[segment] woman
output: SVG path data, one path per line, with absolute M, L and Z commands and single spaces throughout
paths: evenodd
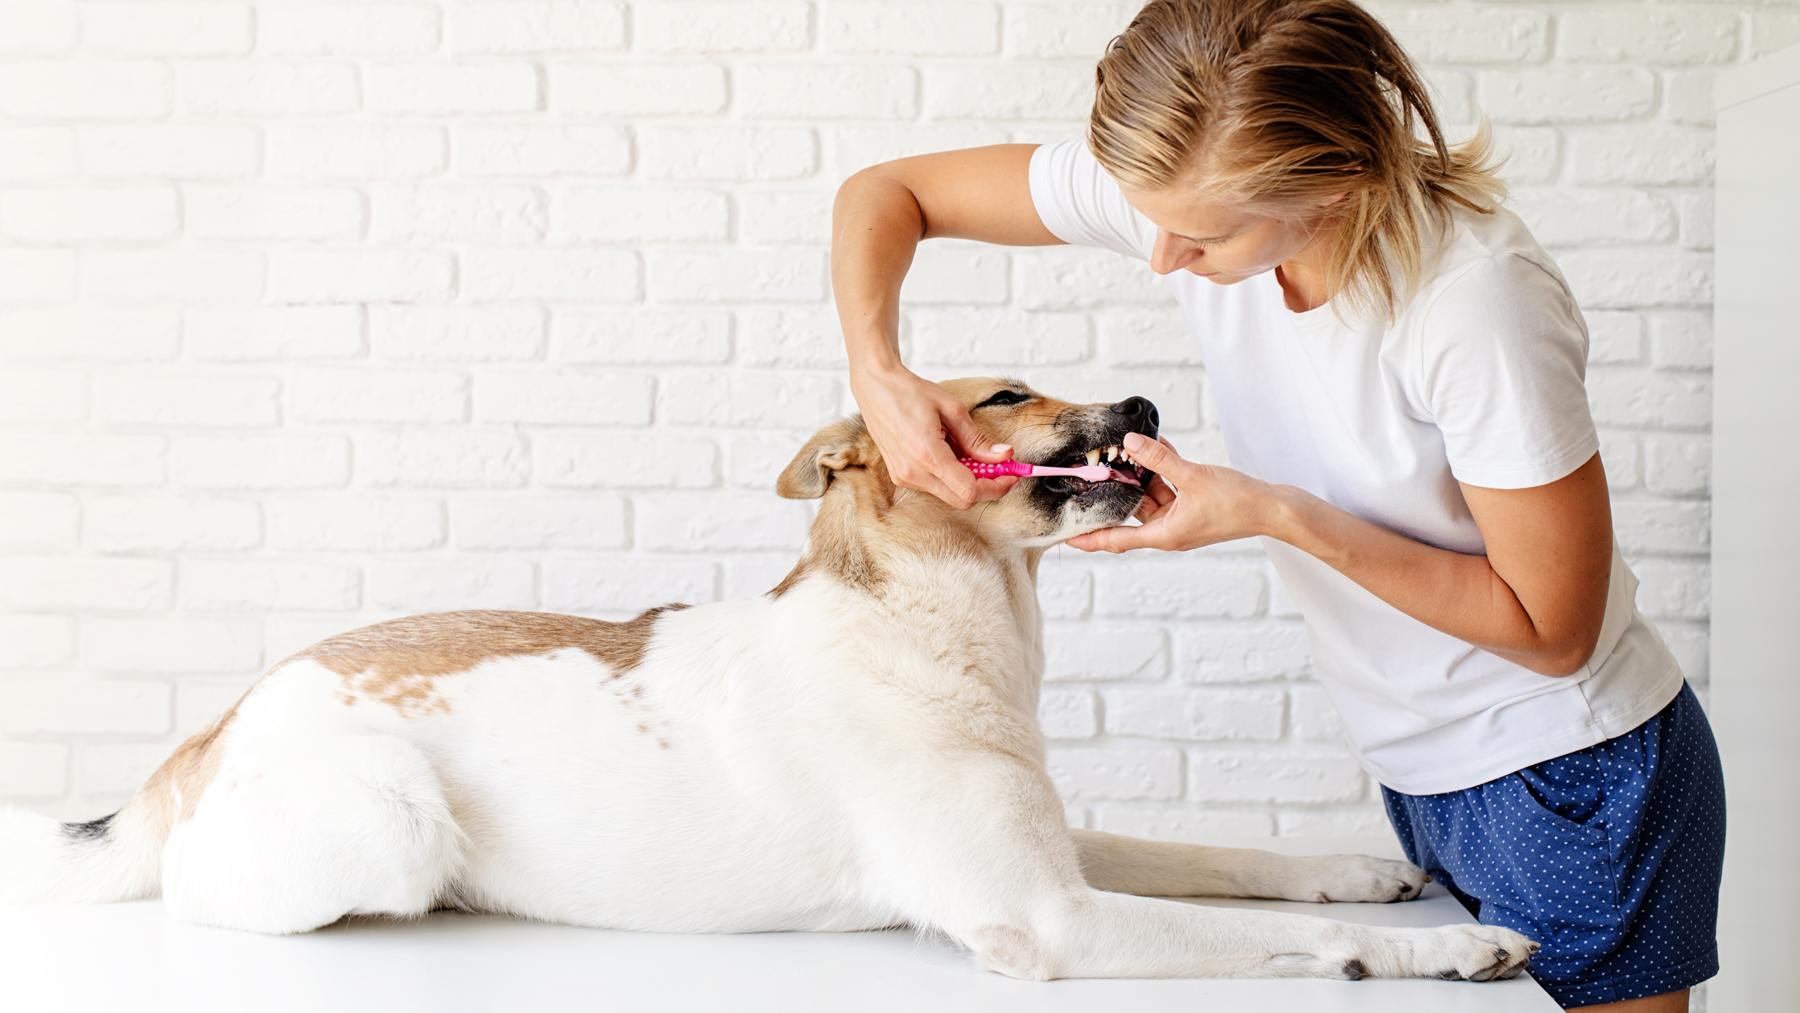
M 976 480 L 955 459 L 1006 460 L 1011 448 L 990 444 L 956 400 L 903 367 L 897 348 L 898 291 L 919 239 L 943 236 L 1014 245 L 1085 244 L 1148 260 L 1179 301 L 1208 366 L 1232 468 L 1185 462 L 1171 445 L 1136 438 L 1133 454 L 1159 475 L 1136 525 L 1093 532 L 1069 543 L 1083 550 L 1183 549 L 1259 535 L 1308 623 L 1318 675 L 1343 716 L 1352 750 L 1382 785 L 1390 817 L 1408 853 L 1483 921 L 1508 926 L 1544 944 L 1531 970 L 1564 1007 L 1685 1011 L 1689 987 L 1717 973 L 1714 927 L 1723 836 L 1723 791 L 1712 733 L 1668 649 L 1631 601 L 1636 584 L 1612 539 L 1607 489 L 1583 386 L 1587 333 L 1564 279 L 1518 219 L 1504 210 L 1484 135 L 1454 150 L 1445 144 L 1416 68 L 1382 26 L 1349 0 L 1152 0 L 1102 58 L 1087 139 L 1040 147 L 1007 145 L 900 160 L 862 171 L 842 186 L 834 215 L 833 282 L 850 356 L 852 388 L 895 481 L 963 507 L 1004 494 L 1016 479 Z

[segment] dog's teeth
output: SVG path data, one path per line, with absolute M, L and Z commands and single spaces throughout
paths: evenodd
M 1095 465 L 1099 463 L 1100 451 L 1097 449 L 1086 452 L 1086 460 L 1088 465 Z
M 1115 446 L 1110 446 L 1105 449 L 1105 455 L 1106 459 L 1109 463 L 1117 460 L 1120 453 L 1120 448 Z

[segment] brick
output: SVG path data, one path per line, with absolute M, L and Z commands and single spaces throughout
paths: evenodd
M 716 493 L 703 496 L 683 495 L 647 495 L 634 498 L 635 543 L 640 549 L 669 552 L 712 552 L 721 551 L 799 549 L 804 545 L 810 517 L 804 505 L 763 495 Z
M 0 797 L 51 797 L 63 795 L 67 789 L 68 746 L 54 743 L 0 743 Z
M 798 179 L 813 174 L 818 163 L 817 140 L 813 130 L 801 127 L 748 127 L 710 126 L 698 128 L 649 126 L 638 129 L 641 168 L 646 178 L 736 181 L 770 181 Z
M 1542 61 L 1549 53 L 1549 17 L 1545 12 L 1494 7 L 1445 7 L 1409 4 L 1405 5 L 1383 5 L 1372 8 L 1414 59 L 1429 63 L 1480 63 L 1487 64 Z
M 333 116 L 357 112 L 361 103 L 356 68 L 351 64 L 257 62 L 251 63 L 195 63 L 182 66 L 178 77 L 183 108 L 189 113 L 202 116 Z
M 579 63 L 553 64 L 549 69 L 549 108 L 563 116 L 643 117 L 717 114 L 725 110 L 729 97 L 725 68 L 714 64 L 697 62 L 660 64 L 635 62 L 625 63 Z
M 83 663 L 97 670 L 132 672 L 251 672 L 262 667 L 262 630 L 260 621 L 243 619 L 99 619 L 83 622 L 80 640 L 80 655 Z M 164 692 L 161 697 L 165 711 L 167 706 L 166 683 L 153 683 Z M 159 732 L 167 729 L 165 724 L 144 732 Z
M 1706 502 L 1626 499 L 1612 501 L 1615 536 L 1622 550 L 1628 553 L 1670 553 L 1703 554 L 1710 551 L 1710 505 Z
M 1097 574 L 1096 611 L 1098 615 L 1143 618 L 1248 618 L 1261 610 L 1266 586 L 1261 573 L 1254 570 L 1197 565 L 1189 559 L 1177 563 L 1142 563 L 1106 569 Z
M 572 248 L 475 248 L 462 255 L 463 294 L 470 299 L 507 301 L 626 302 L 637 300 L 641 287 L 641 268 L 638 255 L 631 251 Z
M 0 117 L 27 119 L 133 119 L 163 117 L 170 111 L 171 89 L 168 70 L 159 63 L 144 61 L 97 62 L 84 60 L 53 63 L 0 63 Z
M 1197 342 L 1189 332 L 1182 316 L 1172 313 L 1122 310 L 1096 314 L 1094 320 L 1102 356 L 1109 366 L 1163 366 L 1188 367 L 1201 365 Z
M 1800 43 L 1800 11 L 1777 10 L 1750 10 L 1749 16 L 1748 38 L 1746 42 L 1747 55 L 1754 59 L 1770 54 Z
M 423 54 L 437 49 L 440 33 L 440 12 L 434 4 L 359 2 L 355 3 L 310 3 L 271 5 L 258 7 L 257 30 L 259 51 L 272 54 L 318 56 L 381 56 Z
M 84 278 L 86 294 L 95 299 L 152 302 L 244 302 L 259 299 L 264 291 L 265 262 L 259 250 L 150 249 L 146 250 L 94 250 L 84 253 Z
M 57 492 L 21 492 L 0 492 L 0 548 L 35 550 L 69 549 L 76 545 L 79 527 L 79 502 L 73 495 Z
M 183 680 L 177 685 L 175 707 L 175 733 L 180 736 L 188 736 L 206 728 L 229 708 L 239 700 L 254 681 L 253 677 L 218 679 L 195 679 Z
M 1046 681 L 1109 681 L 1124 680 L 1155 681 L 1166 677 L 1168 664 L 1166 637 L 1162 630 L 1154 626 L 1081 623 L 1077 624 L 1048 624 L 1045 629 Z
M 357 434 L 355 460 L 358 483 L 368 488 L 513 488 L 525 485 L 530 469 L 530 458 L 523 436 L 512 430 L 406 428 Z
M 906 66 L 809 64 L 797 66 L 747 66 L 736 71 L 736 107 L 747 119 L 818 120 L 908 120 L 918 116 L 918 71 Z
M 315 499 L 290 498 L 270 500 L 266 505 L 270 544 L 277 549 L 344 551 L 400 551 L 433 548 L 444 543 L 443 505 L 436 499 L 339 495 Z
M 554 488 L 710 488 L 716 485 L 718 449 L 710 440 L 629 431 L 599 435 L 563 433 L 540 433 L 533 439 L 539 484 Z
M 29 127 L 0 130 L 0 181 L 40 181 L 66 179 L 75 175 L 79 170 L 75 131 L 66 127 Z
M 1678 429 L 1703 429 L 1710 425 L 1712 414 L 1711 384 L 1709 377 L 1686 374 L 1653 373 L 1607 369 L 1590 370 L 1587 382 L 1591 410 L 1597 424 L 1627 427 L 1652 427 Z
M 1703 620 L 1710 618 L 1710 565 L 1704 561 L 1640 560 L 1631 563 L 1631 568 L 1641 581 L 1636 598 L 1639 609 L 1652 619 Z
M 1123 3 L 1051 3 L 1009 4 L 1005 11 L 1005 38 L 1007 55 L 1030 57 L 1079 57 L 1096 59 L 1104 53 L 1106 44 L 1126 27 L 1139 7 L 1135 4 Z
M 491 177 L 622 176 L 631 170 L 632 149 L 629 131 L 617 125 L 530 124 L 526 125 L 459 125 L 455 133 L 455 159 L 458 172 L 467 177 Z
M 1516 192 L 1513 209 L 1531 230 L 1533 235 L 1545 248 L 1616 244 L 1657 244 L 1672 241 L 1677 233 L 1677 221 L 1672 207 L 1658 196 L 1638 190 L 1594 190 L 1569 188 L 1523 190 Z
M 470 609 L 535 610 L 538 601 L 536 567 L 526 560 L 490 556 L 470 558 L 417 560 L 377 560 L 369 566 L 369 601 L 374 608 L 407 612 L 428 612 Z
M 476 414 L 481 421 L 589 425 L 642 425 L 650 422 L 653 393 L 653 380 L 643 375 L 566 369 L 562 370 L 501 371 L 495 370 L 482 373 L 476 395 Z
M 388 250 L 341 248 L 277 250 L 271 255 L 269 284 L 271 299 L 296 303 L 446 301 L 453 295 L 455 280 L 454 260 L 450 254 L 436 251 L 405 249 Z
M 584 187 L 571 188 L 562 194 L 557 210 L 558 238 L 569 243 L 591 243 L 724 242 L 730 233 L 730 207 L 725 193 L 707 189 L 633 186 L 600 188 Z
M 211 56 L 244 54 L 250 50 L 252 34 L 249 6 L 214 2 L 90 2 L 82 3 L 82 36 L 87 49 L 116 56 Z
M 1066 800 L 1104 799 L 1123 800 L 1169 800 L 1179 797 L 1181 791 L 1182 759 L 1180 751 L 1173 749 L 1102 748 L 1061 746 L 1049 750 L 1047 769 L 1061 797 Z
M 1511 126 L 1493 128 L 1497 152 L 1506 158 L 1503 174 L 1508 181 L 1517 184 L 1538 184 L 1554 182 L 1560 173 L 1562 141 L 1560 132 L 1554 127 Z
M 959 310 L 951 311 L 913 311 L 907 315 L 912 322 L 913 359 L 918 365 L 957 367 L 998 364 L 1010 369 L 1022 365 L 1063 364 L 1083 361 L 1089 356 L 1089 327 L 1086 319 L 1078 315 L 1022 313 L 1007 310 Z
M 169 729 L 171 691 L 168 684 L 159 682 L 86 680 L 77 682 L 52 682 L 32 681 L 0 682 L 0 731 L 15 734 L 161 734 Z
M 1601 432 L 1599 438 L 1599 450 L 1609 489 L 1616 493 L 1637 489 L 1642 473 L 1638 436 L 1631 433 Z
M 779 249 L 762 251 L 732 250 L 682 252 L 660 251 L 650 254 L 649 289 L 652 298 L 675 303 L 770 302 L 816 303 L 824 300 L 827 291 L 825 255 L 820 251 Z
M 1727 63 L 1735 54 L 1740 14 L 1736 9 L 1681 8 L 1625 6 L 1599 9 L 1567 11 L 1558 18 L 1557 56 L 1570 62 L 1673 64 Z
M 372 189 L 370 238 L 375 241 L 410 245 L 455 242 L 497 243 L 534 242 L 543 239 L 547 228 L 547 211 L 543 197 L 535 188 L 523 186 L 436 186 L 389 185 Z
M 65 52 L 73 47 L 77 39 L 79 20 L 77 3 L 62 0 L 11 0 L 0 7 L 0 55 L 21 55 L 50 54 Z
M 835 164 L 839 173 L 845 176 L 872 165 L 922 154 L 1006 143 L 1010 138 L 1006 132 L 990 127 L 971 125 L 908 124 L 904 126 L 878 127 L 842 127 L 832 131 Z
M 1664 185 L 1706 182 L 1712 178 L 1715 158 L 1712 131 L 1637 125 L 1627 129 L 1610 129 L 1574 132 L 1571 137 L 1572 177 L 1574 182 L 1586 184 Z
M 581 613 L 636 613 L 656 605 L 674 602 L 703 604 L 715 601 L 718 578 L 717 563 L 694 559 L 644 559 L 622 558 L 587 560 L 553 558 L 545 564 L 545 606 L 555 611 Z
M 1372 806 L 1364 809 L 1282 812 L 1277 814 L 1278 835 L 1286 837 L 1378 837 L 1385 838 L 1394 832 L 1383 809 Z
M 14 190 L 0 197 L 0 234 L 28 242 L 63 242 L 157 240 L 173 237 L 179 230 L 175 190 L 165 187 L 150 188 L 29 190 Z
M 731 317 L 724 312 L 604 311 L 558 313 L 551 325 L 556 360 L 569 364 L 640 365 L 671 364 L 719 364 L 731 358 Z
M 641 6 L 636 9 L 633 27 L 635 47 L 653 53 L 764 53 L 802 50 L 810 45 L 810 4 L 796 0 L 666 0 Z
M 52 250 L 0 249 L 0 304 L 56 302 L 73 300 L 75 293 L 76 258 L 72 251 Z
M 201 239 L 247 240 L 265 239 L 314 241 L 321 240 L 355 241 L 362 238 L 365 221 L 363 199 L 356 190 L 345 188 L 259 188 L 189 187 L 182 193 L 186 235 Z
M 1647 490 L 1663 495 L 1677 496 L 1710 494 L 1711 441 L 1709 436 L 1699 435 L 1654 434 L 1644 437 L 1645 472 L 1644 479 Z
M 363 180 L 418 177 L 441 172 L 447 165 L 447 142 L 444 130 L 436 126 L 401 124 L 343 122 L 314 125 L 273 124 L 266 129 L 267 165 L 271 177 L 304 179 L 310 182 L 323 179 Z
M 1584 314 L 1589 337 L 1589 362 L 1608 364 L 1637 364 L 1643 360 L 1643 318 L 1636 313 L 1617 311 L 1594 310 Z
M 736 194 L 739 230 L 742 241 L 750 245 L 801 245 L 824 246 L 830 244 L 832 196 L 828 193 L 803 192 L 793 193 L 749 191 Z
M 0 616 L 0 669 L 13 669 L 57 666 L 66 663 L 73 655 L 75 621 L 67 617 L 30 615 L 26 616 Z
M 363 352 L 362 313 L 354 306 L 278 306 L 231 308 L 193 308 L 185 314 L 185 346 L 189 356 L 206 361 L 284 361 L 356 357 Z
M 835 307 L 822 306 L 797 310 L 749 309 L 738 312 L 738 354 L 740 363 L 758 367 L 847 369 L 847 356 Z
M 1668 311 L 1650 315 L 1650 361 L 1657 369 L 1681 369 L 1710 370 L 1713 362 L 1712 315 L 1705 311 Z
M 1679 223 L 1679 244 L 1683 249 L 1711 251 L 1714 247 L 1716 218 L 1713 190 L 1693 190 L 1668 194 L 1675 207 Z
M 1158 307 L 1174 312 L 1173 300 L 1160 280 L 1145 263 L 1097 250 L 1070 247 L 1066 248 L 1037 250 L 1014 257 L 1021 267 L 1018 305 L 1027 310 L 1079 310 L 1112 306 Z
M 1073 567 L 1041 564 L 1038 576 L 1037 596 L 1045 621 L 1087 619 L 1091 613 L 1092 573 Z
M 1180 741 L 1271 741 L 1281 738 L 1287 696 L 1280 690 L 1211 690 L 1111 689 L 1104 694 L 1108 733 Z
M 280 384 L 274 378 L 236 375 L 108 374 L 95 378 L 95 398 L 102 421 L 119 424 L 252 427 L 277 425 L 280 421 L 278 403 Z
M 87 376 L 84 370 L 56 368 L 14 368 L 0 374 L 0 422 L 20 423 L 32 426 L 79 422 L 87 417 Z
M 793 459 L 804 444 L 804 437 L 797 433 L 759 433 L 753 432 L 734 436 L 730 441 L 728 449 L 728 483 L 735 487 L 766 491 L 772 490 L 776 478 Z
M 551 0 L 547 2 L 508 0 L 504 2 L 463 3 L 450 7 L 450 47 L 458 53 L 500 53 L 591 52 L 623 49 L 626 45 L 626 3 L 607 0 Z
M 995 63 L 972 66 L 949 64 L 936 68 L 924 79 L 924 104 L 927 115 L 936 119 L 1084 120 L 1093 102 L 1093 75 L 1063 63 L 1028 64 L 1022 63 Z
M 1306 678 L 1312 673 L 1310 645 L 1304 626 L 1261 624 L 1254 626 L 1192 626 L 1183 628 L 1177 636 L 1176 666 L 1177 678 L 1190 683 L 1240 683 Z
M 284 435 L 248 438 L 234 437 L 185 437 L 177 442 L 174 472 L 176 484 L 189 488 L 212 489 L 298 489 L 339 487 L 349 479 L 349 439 L 335 435 Z
M 901 295 L 904 304 L 999 304 L 1008 301 L 1011 257 L 990 247 L 943 247 L 932 243 L 918 252 L 903 284 Z
M 261 136 L 255 127 L 239 125 L 212 126 L 161 124 L 150 126 L 82 126 L 77 137 L 83 171 L 95 178 L 175 177 L 189 179 L 227 179 L 249 177 L 260 169 L 262 154 Z
M 1660 118 L 1674 123 L 1696 126 L 1712 126 L 1715 121 L 1712 91 L 1715 72 L 1711 70 L 1667 71 L 1662 74 L 1663 101 L 1660 113 Z
M 468 414 L 468 379 L 464 374 L 441 370 L 340 367 L 302 367 L 294 372 L 289 391 L 289 406 L 297 419 L 321 422 L 447 423 L 464 421 Z
M 969 56 L 995 54 L 999 41 L 999 20 L 995 6 L 987 3 L 943 2 L 897 2 L 832 2 L 824 6 L 821 29 L 824 48 L 831 52 L 865 55 Z
M 254 501 L 155 494 L 89 497 L 84 506 L 82 531 L 88 547 L 104 552 L 175 552 L 247 550 L 259 546 L 262 539 L 261 509 Z
M 1454 127 L 1472 126 L 1478 118 L 1472 95 L 1475 83 L 1469 74 L 1431 66 L 1421 68 L 1433 107 L 1443 125 Z
M 1269 813 L 1205 810 L 1171 807 L 1135 807 L 1101 806 L 1096 809 L 1096 829 L 1142 839 L 1215 845 L 1221 838 L 1257 837 L 1272 836 L 1274 822 Z
M 373 63 L 363 69 L 363 93 L 366 110 L 380 114 L 405 115 L 473 115 L 538 111 L 542 102 L 537 71 L 531 64 L 459 64 L 435 63 L 403 64 Z
M 458 497 L 449 504 L 454 545 L 462 550 L 521 551 L 615 549 L 627 543 L 627 521 L 625 501 L 619 496 L 607 494 L 567 495 L 548 495 L 536 492 L 521 496 Z
M 1710 637 L 1706 626 L 1679 625 L 1665 622 L 1658 624 L 1658 631 L 1686 676 L 1698 685 L 1709 681 L 1710 656 Z
M 736 372 L 726 373 L 670 375 L 662 382 L 658 418 L 676 425 L 702 425 L 815 429 L 840 415 L 842 392 L 835 378 L 818 376 L 795 376 L 778 373 Z
M 545 312 L 536 306 L 373 306 L 369 308 L 370 338 L 375 356 L 392 361 L 448 363 L 515 362 L 540 358 L 544 352 Z
M 183 608 L 200 611 L 264 612 L 269 611 L 344 611 L 357 609 L 360 595 L 360 574 L 356 567 L 285 561 L 249 560 L 183 560 L 180 575 L 180 597 Z
M 84 743 L 79 746 L 74 759 L 74 790 L 87 795 L 129 795 L 136 792 L 168 757 L 171 750 L 169 745 L 159 742 L 146 743 Z
M 68 434 L 0 435 L 0 482 L 20 482 L 65 485 L 130 486 L 159 484 L 163 481 L 167 441 L 161 436 Z
M 1570 250 L 1557 257 L 1558 264 L 1582 307 L 1602 308 L 1652 306 L 1704 305 L 1711 303 L 1713 286 L 1711 254 L 1665 249 L 1620 249 L 1616 250 Z
M 1478 76 L 1482 107 L 1498 121 L 1508 123 L 1572 123 L 1620 120 L 1645 115 L 1653 109 L 1656 91 L 1655 75 L 1640 67 L 1596 68 L 1533 68 L 1527 71 L 1482 71 Z
M 1300 741 L 1315 743 L 1340 744 L 1344 741 L 1345 729 L 1340 715 L 1323 689 L 1317 686 L 1295 686 L 1290 691 L 1290 703 L 1294 737 Z
M 724 583 L 726 600 L 759 596 L 765 594 L 781 583 L 796 567 L 795 554 L 788 552 L 768 553 L 738 553 L 730 556 L 725 566 Z
M 1194 753 L 1190 761 L 1190 794 L 1195 800 L 1278 803 L 1320 803 L 1352 801 L 1364 796 L 1364 774 L 1347 755 L 1319 752 L 1260 752 L 1223 750 Z
M 1070 740 L 1092 739 L 1099 731 L 1097 698 L 1093 692 L 1082 690 L 1048 690 L 1039 695 L 1038 720 L 1046 738 Z

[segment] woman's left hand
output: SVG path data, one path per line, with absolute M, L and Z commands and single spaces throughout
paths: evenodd
M 1263 533 L 1276 502 L 1271 486 L 1235 470 L 1183 460 L 1167 440 L 1152 441 L 1135 432 L 1124 437 L 1124 445 L 1138 463 L 1156 473 L 1136 514 L 1142 525 L 1105 528 L 1069 539 L 1067 544 L 1084 551 L 1122 552 L 1141 547 L 1178 551 Z

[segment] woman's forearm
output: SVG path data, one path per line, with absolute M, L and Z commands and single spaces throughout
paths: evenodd
M 866 169 L 841 186 L 834 204 L 831 263 L 832 287 L 846 343 L 853 388 L 864 373 L 902 367 L 898 345 L 900 288 L 924 231 L 924 215 L 911 191 L 900 182 Z

